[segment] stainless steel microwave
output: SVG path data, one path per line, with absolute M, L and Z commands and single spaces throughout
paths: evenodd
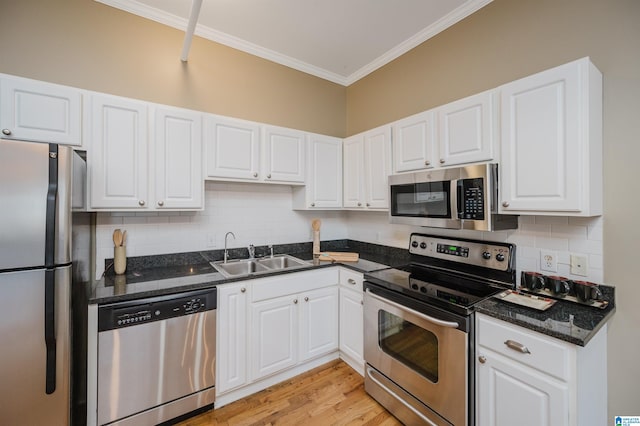
M 495 162 L 451 168 L 423 171 L 389 176 L 390 204 L 390 223 L 442 228 L 488 231 L 510 229 L 517 229 L 518 219 L 516 215 L 497 215 L 498 185 L 498 166 Z

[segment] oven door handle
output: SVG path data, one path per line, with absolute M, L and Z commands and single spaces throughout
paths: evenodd
M 456 322 L 446 321 L 435 318 L 424 314 L 413 309 L 407 307 L 400 304 L 374 294 L 371 290 L 367 288 L 366 293 L 373 298 L 381 302 L 386 303 L 399 309 L 412 314 L 427 321 L 443 327 L 455 328 L 457 329 L 460 325 Z
M 438 426 L 438 425 L 425 416 L 414 407 L 398 395 L 391 389 L 384 385 L 384 384 L 374 377 L 375 372 L 376 371 L 367 366 L 367 372 L 368 376 L 374 383 L 380 387 L 385 391 L 391 396 L 424 421 L 428 424 L 432 426 Z

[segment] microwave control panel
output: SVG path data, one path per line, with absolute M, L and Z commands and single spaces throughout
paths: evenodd
M 462 179 L 457 182 L 458 202 L 458 219 L 473 220 L 485 220 L 485 207 L 484 182 L 484 178 L 474 178 L 470 179 Z

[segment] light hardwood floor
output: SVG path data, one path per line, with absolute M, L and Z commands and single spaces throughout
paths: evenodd
M 364 391 L 363 378 L 344 362 L 336 360 L 253 395 L 220 408 L 203 413 L 177 424 L 181 426 L 229 425 L 297 425 L 302 424 L 306 426 L 347 425 L 375 425 L 394 426 L 402 424 L 390 414 Z

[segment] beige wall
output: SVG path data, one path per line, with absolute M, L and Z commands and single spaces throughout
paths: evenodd
M 188 63 L 184 65 L 179 58 L 184 37 L 183 32 L 121 11 L 91 0 L 37 0 L 20 1 L 0 0 L 0 72 L 130 97 L 336 136 L 344 136 L 346 117 L 346 91 L 344 87 L 194 36 Z
M 640 379 L 640 307 L 640 284 L 637 277 L 640 240 L 640 201 L 631 190 L 640 179 L 638 162 L 640 152 L 640 2 L 635 0 L 495 0 L 488 6 L 374 73 L 349 87 L 347 91 L 347 135 L 353 134 L 438 105 L 494 87 L 517 78 L 588 55 L 604 75 L 604 158 L 605 203 L 604 226 L 604 267 L 605 283 L 617 286 L 617 311 L 609 326 L 609 415 L 640 415 L 640 401 L 637 390 Z

